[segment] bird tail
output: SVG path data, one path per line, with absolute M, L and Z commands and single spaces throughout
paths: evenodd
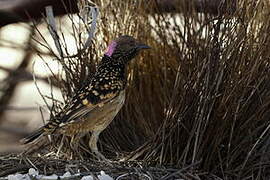
M 19 141 L 24 144 L 28 144 L 36 140 L 40 137 L 42 136 L 45 131 L 44 132 L 44 127 L 42 127 L 40 128 L 24 138 Z
M 48 124 L 44 126 L 35 131 L 26 137 L 19 141 L 25 145 L 25 149 L 23 153 L 24 154 L 30 154 L 36 152 L 42 148 L 50 143 L 50 141 L 48 141 L 48 136 L 47 138 L 48 132 L 45 130 Z
M 48 142 L 48 135 L 49 135 L 55 132 L 56 128 L 58 127 L 59 121 L 55 120 L 57 121 L 51 121 L 45 125 L 41 127 L 26 137 L 20 141 L 21 143 L 26 145 L 26 149 L 24 153 L 27 154 L 35 152 L 39 150 L 43 147 L 47 145 L 52 142 L 49 140 Z

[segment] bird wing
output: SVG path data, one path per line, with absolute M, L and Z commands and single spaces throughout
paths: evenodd
M 105 61 L 99 65 L 96 73 L 89 83 L 84 85 L 79 91 L 75 94 L 70 103 L 67 104 L 63 111 L 59 116 L 57 124 L 61 127 L 62 126 L 79 120 L 87 114 L 94 110 L 96 108 L 100 108 L 105 104 L 109 102 L 119 95 L 120 92 L 124 89 L 126 81 L 125 80 L 123 67 L 118 64 L 113 64 L 110 58 L 109 60 Z
M 97 108 L 100 108 L 105 104 L 111 101 L 116 97 L 118 96 L 119 92 L 120 91 L 114 91 L 116 92 L 111 92 L 104 95 L 104 94 L 99 95 L 99 97 L 95 97 L 94 101 L 93 98 L 93 94 L 90 92 L 91 95 L 89 97 L 89 95 L 84 98 L 81 98 L 81 102 L 79 103 L 75 103 L 75 105 L 71 106 L 67 114 L 63 117 L 62 121 L 63 119 L 62 123 L 66 124 L 68 123 L 72 123 L 76 121 L 90 112 Z
M 62 114 L 59 126 L 62 126 L 67 124 L 72 123 L 80 119 L 90 112 L 94 110 L 96 108 L 100 108 L 105 104 L 111 101 L 116 97 L 117 97 L 123 88 L 123 85 L 121 81 L 113 81 L 114 83 L 110 82 L 109 86 L 107 81 L 99 81 L 93 80 L 89 85 L 83 88 L 73 97 L 71 102 L 64 109 L 64 113 Z

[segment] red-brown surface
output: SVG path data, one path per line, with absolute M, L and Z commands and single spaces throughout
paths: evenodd
M 73 13 L 78 11 L 77 5 L 77 1 L 75 0 L 7 0 L 0 0 L 0 27 L 5 25 L 8 24 L 21 21 L 26 21 L 30 19 L 37 19 L 43 16 L 45 8 L 43 7 L 50 5 L 52 5 L 54 10 L 55 15 L 60 15 L 68 13 L 66 12 Z

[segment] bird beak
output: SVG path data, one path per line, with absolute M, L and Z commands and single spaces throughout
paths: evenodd
M 143 44 L 139 43 L 137 46 L 138 49 L 150 49 L 151 47 L 145 44 Z

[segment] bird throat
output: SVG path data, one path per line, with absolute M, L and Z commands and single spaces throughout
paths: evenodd
M 107 50 L 105 54 L 106 55 L 110 57 L 111 57 L 116 47 L 117 43 L 114 41 L 112 41 L 110 45 L 109 45 Z

